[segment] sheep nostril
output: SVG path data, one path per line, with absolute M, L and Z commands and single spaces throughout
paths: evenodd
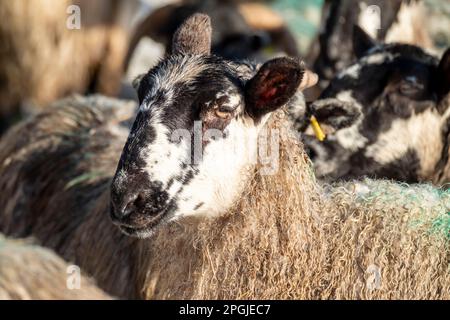
M 130 221 L 135 219 L 139 216 L 144 217 L 142 216 L 154 217 L 158 216 L 167 206 L 168 202 L 168 194 L 165 192 L 156 192 L 146 196 L 145 193 L 130 194 L 125 200 L 124 198 L 121 202 L 119 206 L 113 199 L 112 205 L 111 212 L 113 219 L 120 221 L 130 220 Z
M 122 217 L 126 217 L 134 213 L 138 213 L 138 214 L 145 208 L 145 204 L 143 196 L 140 194 L 135 194 L 131 196 L 130 196 L 124 204 L 122 211 Z

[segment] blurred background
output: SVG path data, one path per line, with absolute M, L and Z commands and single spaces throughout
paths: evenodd
M 403 42 L 415 44 L 438 56 L 450 45 L 450 0 L 335 0 L 274 0 L 270 1 L 204 0 L 0 0 L 0 132 L 29 115 L 38 112 L 59 98 L 75 93 L 84 94 L 98 93 L 128 99 L 136 99 L 131 83 L 135 77 L 148 71 L 170 48 L 171 36 L 182 21 L 195 12 L 203 12 L 211 15 L 213 26 L 213 52 L 229 59 L 249 59 L 261 61 L 280 55 L 298 56 L 304 59 L 309 67 L 318 73 L 323 82 L 314 91 L 306 94 L 309 100 L 315 99 L 326 84 L 327 80 L 352 61 L 351 46 L 352 25 L 358 24 L 377 40 L 389 42 Z

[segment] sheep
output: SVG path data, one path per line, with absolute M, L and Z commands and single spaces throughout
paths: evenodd
M 51 247 L 68 261 L 73 261 L 94 278 L 103 290 L 120 298 L 172 299 L 237 299 L 241 298 L 262 299 L 363 299 L 448 299 L 450 295 L 448 224 L 449 194 L 429 186 L 402 186 L 385 181 L 356 182 L 325 188 L 316 183 L 310 162 L 292 129 L 284 107 L 302 97 L 297 88 L 304 89 L 307 72 L 297 60 L 286 58 L 273 59 L 260 66 L 228 61 L 209 55 L 211 30 L 208 16 L 197 14 L 187 20 L 174 35 L 174 53 L 136 82 L 140 103 L 135 119 L 127 138 L 117 132 L 118 122 L 110 109 L 104 110 L 101 104 L 92 105 L 92 98 L 78 98 L 79 105 L 75 108 L 67 101 L 60 107 L 16 127 L 1 140 L 0 205 L 4 208 L 0 221 L 0 230 L 11 236 L 34 236 L 45 246 Z M 203 148 L 201 157 L 189 147 L 193 144 Z M 395 190 L 383 197 L 375 195 L 381 190 Z M 102 176 L 91 173 L 102 168 Z M 433 201 L 416 201 L 425 196 Z M 272 161 L 261 161 L 267 154 Z M 196 138 L 195 129 L 203 135 Z
M 123 71 L 123 63 L 128 45 L 128 31 L 114 21 L 119 2 L 101 1 L 69 0 L 57 1 L 49 0 L 35 1 L 20 0 L 16 1 L 1 1 L 0 6 L 0 42 L 2 43 L 0 73 L 1 84 L 0 89 L 0 113 L 1 131 L 5 131 L 10 125 L 25 115 L 40 110 L 56 99 L 61 98 L 71 93 L 83 93 L 91 90 L 110 95 L 116 95 L 120 87 L 120 82 Z M 67 27 L 73 13 L 70 9 L 72 4 L 80 6 L 81 22 L 80 30 Z
M 29 241 L 8 239 L 0 235 L 0 300 L 50 300 L 59 299 L 71 300 L 80 299 L 99 300 L 112 299 L 93 284 L 92 280 L 80 275 L 78 280 L 76 278 L 72 284 L 69 278 L 71 275 L 78 277 L 78 275 L 72 275 L 73 271 L 78 272 L 79 269 L 75 266 L 70 266 L 52 251 L 33 244 Z M 70 285 L 74 286 L 72 289 Z
M 321 22 L 319 33 L 310 46 L 306 60 L 313 70 L 319 75 L 320 81 L 319 85 L 305 92 L 308 101 L 314 101 L 326 87 L 331 79 L 354 61 L 354 53 L 352 39 L 352 31 L 353 25 L 357 25 L 374 38 L 388 43 L 399 42 L 417 45 L 434 52 L 434 47 L 427 29 L 416 21 L 425 21 L 426 10 L 422 1 L 418 0 L 390 0 L 370 1 L 364 0 L 332 1 L 326 0 L 323 6 Z
M 423 182 L 431 182 L 440 186 L 450 183 L 450 56 L 449 47 L 440 60 L 425 52 L 419 47 L 401 44 L 383 44 L 376 41 L 357 27 L 354 41 L 363 53 L 357 54 L 359 60 L 338 74 L 317 100 L 309 106 L 309 112 L 315 115 L 328 131 L 328 136 L 324 141 L 320 141 L 313 136 L 302 114 L 299 118 L 292 113 L 298 131 L 307 133 L 302 136 L 311 158 L 318 178 L 325 181 L 346 180 L 367 176 L 375 178 L 387 178 L 410 183 Z

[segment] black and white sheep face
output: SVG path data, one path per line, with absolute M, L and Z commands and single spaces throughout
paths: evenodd
M 140 108 L 123 151 L 111 189 L 111 215 L 114 222 L 127 234 L 143 238 L 151 235 L 156 227 L 165 222 L 191 215 L 213 216 L 227 210 L 238 197 L 247 181 L 248 167 L 255 164 L 258 135 L 271 112 L 287 103 L 297 91 L 303 78 L 304 69 L 297 61 L 286 58 L 273 59 L 258 68 L 250 64 L 230 62 L 209 54 L 209 41 L 197 37 L 210 37 L 208 30 L 209 19 L 203 15 L 195 15 L 183 24 L 174 36 L 174 52 L 140 80 L 138 91 Z M 200 49 L 198 43 L 208 43 L 207 48 Z
M 362 115 L 353 125 L 330 134 L 325 141 L 320 142 L 310 136 L 305 136 L 305 143 L 315 167 L 317 177 L 327 180 L 346 179 L 367 176 L 389 178 L 409 182 L 414 182 L 430 176 L 444 152 L 444 147 L 448 134 L 450 111 L 448 99 L 450 84 L 450 49 L 446 52 L 440 62 L 417 47 L 397 44 L 387 45 L 376 45 L 367 35 L 359 34 L 366 39 L 359 41 L 369 49 L 358 61 L 337 75 L 313 106 L 318 110 L 325 107 L 343 109 L 351 107 L 358 109 Z

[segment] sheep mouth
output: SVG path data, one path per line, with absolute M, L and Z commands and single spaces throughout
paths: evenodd
M 163 224 L 165 214 L 161 213 L 156 217 L 149 222 L 145 224 L 137 224 L 133 225 L 127 224 L 117 224 L 122 233 L 128 236 L 134 237 L 142 239 L 151 237 L 155 232 L 158 227 Z
M 145 219 L 142 220 L 138 223 L 130 223 L 130 221 L 127 223 L 115 221 L 113 223 L 117 225 L 121 232 L 128 236 L 142 239 L 149 238 L 154 235 L 157 229 L 165 224 L 173 215 L 173 211 L 171 214 L 170 205 L 169 207 L 160 212 L 149 220 Z
M 134 237 L 142 239 L 151 237 L 154 233 L 154 231 L 155 231 L 153 226 L 138 227 L 122 226 L 118 226 L 121 231 L 121 232 L 128 236 Z

